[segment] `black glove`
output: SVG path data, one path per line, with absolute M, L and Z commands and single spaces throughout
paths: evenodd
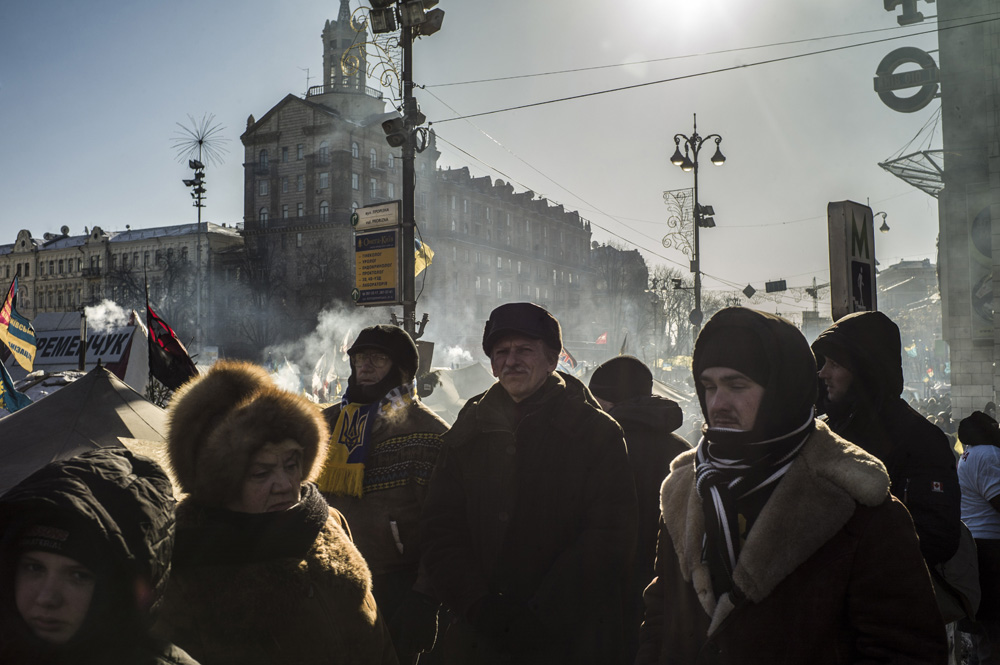
M 439 603 L 429 596 L 411 589 L 403 598 L 398 607 L 388 622 L 388 627 L 400 664 L 412 663 L 419 653 L 433 650 L 437 635 Z
M 521 654 L 539 649 L 545 642 L 546 632 L 541 622 L 526 604 L 498 594 L 490 594 L 477 601 L 468 613 L 469 622 L 490 644 L 493 648 L 502 653 Z

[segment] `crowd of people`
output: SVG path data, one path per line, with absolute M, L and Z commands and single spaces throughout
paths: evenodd
M 684 414 L 677 403 L 654 394 L 651 370 L 631 355 L 615 357 L 590 372 L 589 385 L 557 370 L 563 335 L 558 320 L 538 304 L 510 303 L 496 307 L 485 324 L 482 345 L 497 382 L 467 402 L 451 428 L 422 403 L 416 391 L 418 348 L 400 327 L 381 325 L 363 329 L 348 350 L 352 371 L 343 399 L 325 410 L 276 386 L 263 367 L 224 360 L 180 388 L 171 399 L 166 447 L 170 472 L 124 449 L 104 449 L 52 462 L 0 497 L 0 664 L 122 665 L 430 664 L 903 663 L 1000 663 L 1000 427 L 987 406 L 954 427 L 960 448 L 903 395 L 899 329 L 881 312 L 861 312 L 841 318 L 809 345 L 798 329 L 783 318 L 743 308 L 726 308 L 708 320 L 697 339 L 691 365 L 701 413 Z M 685 417 L 702 425 L 693 441 L 683 436 Z

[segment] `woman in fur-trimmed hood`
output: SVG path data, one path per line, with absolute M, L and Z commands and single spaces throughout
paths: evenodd
M 157 632 L 182 646 L 203 664 L 394 664 L 398 661 L 373 597 L 369 568 L 353 543 L 346 519 L 327 505 L 313 482 L 325 457 L 328 428 L 318 409 L 305 399 L 276 387 L 264 369 L 248 363 L 223 361 L 176 392 L 169 410 L 168 452 L 177 481 L 188 495 L 178 507 L 173 570 Z
M 945 664 L 947 643 L 928 573 L 921 556 L 912 523 L 904 507 L 889 494 L 889 478 L 882 463 L 813 419 L 815 360 L 802 334 L 784 319 L 742 308 L 724 309 L 706 324 L 696 343 L 692 365 L 707 426 L 697 448 L 677 456 L 661 489 L 661 525 L 654 582 L 645 591 L 646 611 L 637 663 L 801 663 L 838 665 L 875 662 Z

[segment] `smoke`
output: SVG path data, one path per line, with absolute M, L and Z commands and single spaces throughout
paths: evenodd
M 457 346 L 447 346 L 444 350 L 440 364 L 450 368 L 461 368 L 473 364 L 475 361 L 471 353 L 461 347 Z
M 127 326 L 131 312 L 127 312 L 113 301 L 105 299 L 99 305 L 84 307 L 84 315 L 86 319 L 88 330 L 95 333 L 103 333 L 112 329 Z
M 360 330 L 368 326 L 383 322 L 379 319 L 387 313 L 383 310 L 374 310 L 345 306 L 338 306 L 319 313 L 316 329 L 299 340 L 271 346 L 265 350 L 264 355 L 278 385 L 287 390 L 301 394 L 321 402 L 331 402 L 340 397 L 339 392 L 346 388 L 351 369 L 345 351 L 353 342 Z

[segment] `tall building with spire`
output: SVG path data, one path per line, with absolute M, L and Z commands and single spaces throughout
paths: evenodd
M 371 44 L 362 18 L 353 23 L 348 0 L 341 0 L 337 21 L 327 21 L 323 29 L 323 84 L 309 88 L 304 98 L 290 93 L 258 119 L 251 115 L 241 139 L 245 150 L 245 236 L 253 286 L 258 289 L 260 314 L 281 318 L 281 335 L 292 339 L 314 329 L 318 312 L 336 303 L 349 303 L 354 282 L 353 231 L 349 221 L 353 209 L 403 198 L 401 150 L 387 146 L 381 122 L 399 115 L 381 92 L 368 86 L 369 75 L 378 75 L 389 63 L 372 60 L 380 51 Z M 429 313 L 428 339 L 477 349 L 483 321 L 495 305 L 514 300 L 531 300 L 547 306 L 560 318 L 570 338 L 595 339 L 607 326 L 594 306 L 598 284 L 590 260 L 591 231 L 589 221 L 528 191 L 516 192 L 510 183 L 471 175 L 468 168 L 439 169 L 435 134 L 430 131 L 426 148 L 415 157 L 415 215 L 418 237 L 435 252 L 431 266 L 417 277 L 417 317 Z M 388 312 L 377 312 L 379 320 L 388 320 Z

